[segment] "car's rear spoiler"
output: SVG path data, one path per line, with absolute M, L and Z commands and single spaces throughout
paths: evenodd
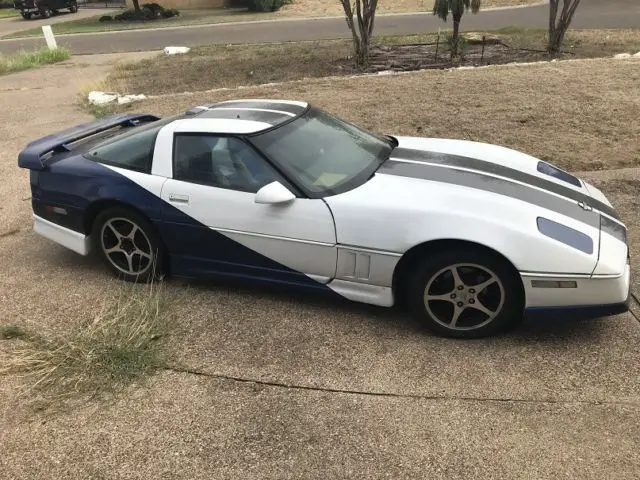
M 116 127 L 133 127 L 143 123 L 153 122 L 161 118 L 148 114 L 130 114 L 128 115 L 118 115 L 106 117 L 95 121 L 79 125 L 42 138 L 28 144 L 18 156 L 18 163 L 19 167 L 34 170 L 44 170 L 44 165 L 43 157 L 52 152 L 66 152 L 71 150 L 69 144 Z

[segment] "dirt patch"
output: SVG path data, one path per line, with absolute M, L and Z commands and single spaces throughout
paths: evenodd
M 301 79 L 361 73 L 350 58 L 352 44 L 346 40 L 255 45 L 218 45 L 194 48 L 189 54 L 175 57 L 161 56 L 119 68 L 110 75 L 107 88 L 122 93 L 142 93 L 149 95 L 195 91 L 279 82 Z M 552 59 L 544 53 L 546 33 L 542 30 L 526 30 L 509 28 L 494 32 L 467 32 L 465 36 L 476 40 L 470 42 L 461 60 L 452 64 L 445 35 L 430 34 L 376 38 L 372 53 L 369 72 L 384 70 L 404 71 L 425 68 L 444 68 L 452 66 L 473 66 L 514 62 L 526 62 Z M 559 59 L 568 59 L 610 56 L 619 52 L 640 50 L 640 30 L 604 31 L 583 30 L 571 32 L 567 38 L 566 51 Z

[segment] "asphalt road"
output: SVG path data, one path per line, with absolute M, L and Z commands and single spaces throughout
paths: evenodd
M 341 38 L 349 35 L 346 24 L 343 18 L 316 19 L 254 22 L 156 29 L 94 34 L 78 34 L 57 37 L 59 44 L 69 48 L 76 54 L 87 54 L 158 50 L 170 45 L 194 46 L 219 43 L 256 43 Z M 583 0 L 574 20 L 573 28 L 640 28 L 640 0 Z M 490 29 L 511 26 L 547 28 L 548 20 L 548 5 L 540 5 L 531 7 L 481 12 L 476 15 L 468 15 L 463 20 L 463 29 Z M 407 34 L 434 30 L 447 24 L 428 14 L 378 16 L 376 20 L 376 35 Z M 30 50 L 45 44 L 43 38 L 0 40 L 0 53 L 9 53 L 24 49 Z

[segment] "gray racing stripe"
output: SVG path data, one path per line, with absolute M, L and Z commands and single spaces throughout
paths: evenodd
M 620 220 L 617 212 L 609 206 L 583 193 L 542 178 L 502 165 L 469 157 L 443 153 L 401 148 L 397 148 L 392 152 L 391 159 L 402 159 L 427 162 L 437 164 L 456 166 L 498 175 L 546 190 L 578 202 L 582 202 L 614 218 Z
M 596 228 L 600 227 L 600 216 L 597 212 L 583 210 L 574 202 L 557 197 L 534 188 L 512 182 L 508 180 L 485 175 L 479 172 L 472 172 L 430 165 L 389 160 L 382 165 L 377 173 L 424 179 L 437 182 L 448 183 L 482 190 L 510 197 L 551 210 Z
M 294 104 L 282 103 L 276 101 L 272 102 L 246 101 L 239 101 L 237 102 L 219 103 L 207 105 L 207 107 L 212 109 L 219 108 L 247 108 L 264 109 L 281 111 L 299 115 L 306 111 L 306 107 Z

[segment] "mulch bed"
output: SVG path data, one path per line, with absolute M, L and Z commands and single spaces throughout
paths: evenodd
M 440 69 L 465 66 L 478 66 L 519 62 L 529 62 L 547 60 L 552 59 L 546 52 L 533 50 L 516 49 L 496 40 L 490 43 L 486 42 L 484 46 L 476 44 L 470 45 L 468 49 L 460 59 L 452 61 L 445 44 L 374 45 L 370 49 L 369 65 L 364 72 L 371 73 L 386 71 L 410 71 L 424 69 Z M 341 70 L 355 69 L 351 60 L 346 59 L 340 61 L 337 67 Z

